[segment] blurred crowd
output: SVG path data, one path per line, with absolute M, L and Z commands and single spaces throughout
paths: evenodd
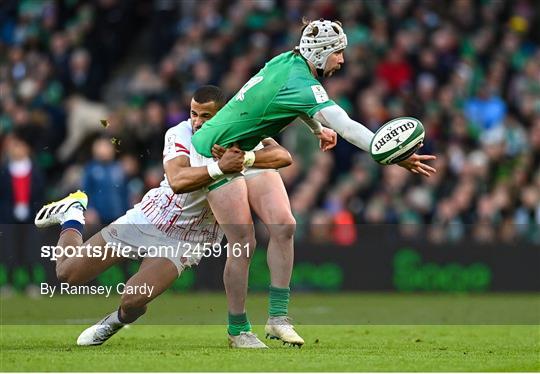
M 459 241 L 466 237 L 483 242 L 527 240 L 540 241 L 540 10 L 534 0 L 379 1 L 281 0 L 162 0 L 133 2 L 126 0 L 65 1 L 5 0 L 0 6 L 0 146 L 2 150 L 2 182 L 0 188 L 0 223 L 30 222 L 43 201 L 55 199 L 79 187 L 90 194 L 89 223 L 109 223 L 138 201 L 147 190 L 158 185 L 163 175 L 161 159 L 164 131 L 189 117 L 189 100 L 193 91 L 203 84 L 216 84 L 230 97 L 273 56 L 291 49 L 299 40 L 302 17 L 341 20 L 349 40 L 343 69 L 323 83 L 329 95 L 354 118 L 374 131 L 385 122 L 399 116 L 413 116 L 421 119 L 427 132 L 422 152 L 436 155 L 437 174 L 429 179 L 413 175 L 398 166 L 381 167 L 367 155 L 341 139 L 333 152 L 322 153 L 308 129 L 291 127 L 278 139 L 293 155 L 295 164 L 281 171 L 298 225 L 297 237 L 348 244 L 357 239 L 354 226 L 344 224 L 396 224 L 404 236 L 424 236 L 435 242 Z

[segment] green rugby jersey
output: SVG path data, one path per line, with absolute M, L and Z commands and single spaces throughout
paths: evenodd
M 268 62 L 262 70 L 249 80 L 229 102 L 211 119 L 206 122 L 192 137 L 192 142 L 197 152 L 206 157 L 212 157 L 211 148 L 215 144 L 227 147 L 237 142 L 242 150 L 251 150 L 263 139 L 267 137 L 273 137 L 300 115 L 306 115 L 311 117 L 322 108 L 336 104 L 328 96 L 325 90 L 312 74 L 307 63 L 301 56 L 290 51 L 277 56 Z

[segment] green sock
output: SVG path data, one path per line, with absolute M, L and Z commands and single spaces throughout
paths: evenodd
M 268 312 L 270 317 L 284 316 L 288 316 L 288 308 L 290 293 L 290 288 L 279 288 L 271 286 L 269 288 L 269 307 Z
M 251 331 L 251 326 L 246 313 L 243 313 L 238 315 L 234 315 L 230 313 L 228 315 L 228 333 L 233 336 L 238 336 L 242 332 L 247 332 Z

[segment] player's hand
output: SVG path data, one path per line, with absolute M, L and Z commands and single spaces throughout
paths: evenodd
M 233 146 L 225 151 L 222 156 L 218 162 L 218 165 L 224 174 L 227 174 L 241 172 L 244 168 L 244 152 L 237 147 Z
M 218 160 L 222 158 L 227 149 L 217 144 L 216 144 L 212 147 L 211 152 L 213 157 Z
M 436 173 L 436 169 L 424 163 L 424 161 L 435 160 L 437 156 L 431 155 L 419 155 L 415 153 L 405 160 L 398 163 L 399 166 L 403 167 L 411 172 L 415 174 L 420 174 L 429 177 L 433 174 Z
M 262 140 L 261 142 L 264 147 L 269 147 L 271 146 L 278 147 L 279 145 L 273 138 L 269 137 Z
M 323 127 L 321 134 L 317 135 L 320 141 L 320 147 L 322 151 L 326 151 L 331 149 L 334 148 L 337 143 L 337 135 L 335 131 L 331 129 Z

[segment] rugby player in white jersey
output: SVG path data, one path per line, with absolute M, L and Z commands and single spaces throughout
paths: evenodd
M 223 106 L 225 100 L 220 89 L 214 86 L 203 86 L 195 92 L 191 102 L 190 119 L 166 131 L 163 157 L 165 177 L 159 186 L 147 192 L 142 201 L 124 215 L 83 243 L 82 234 L 84 213 L 89 201 L 85 193 L 78 191 L 61 200 L 44 206 L 36 215 L 35 223 L 39 228 L 59 224 L 62 228 L 57 247 L 65 248 L 69 246 L 92 249 L 93 253 L 98 249 L 102 256 L 94 257 L 83 251 L 83 257 L 68 257 L 64 255 L 57 258 L 56 271 L 58 279 L 71 285 L 79 285 L 90 281 L 111 266 L 126 260 L 126 254 L 113 251 L 120 249 L 132 258 L 142 257 L 140 269 L 126 282 L 126 287 L 154 287 L 151 295 L 138 293 L 122 295 L 119 308 L 83 332 L 76 342 L 80 345 L 101 345 L 124 326 L 135 321 L 146 312 L 148 303 L 169 288 L 186 267 L 198 264 L 204 252 L 194 250 L 199 243 L 219 244 L 223 236 L 207 203 L 205 186 L 214 181 L 207 167 L 190 167 L 189 154 L 192 135 Z M 287 166 L 292 162 L 288 152 L 271 139 L 265 139 L 257 149 L 255 167 L 274 169 Z M 220 169 L 232 175 L 237 175 L 244 170 L 245 153 L 232 146 L 216 163 Z M 236 346 L 243 348 L 261 347 L 253 333 L 244 333 Z M 160 246 L 169 250 L 152 255 L 146 249 Z

